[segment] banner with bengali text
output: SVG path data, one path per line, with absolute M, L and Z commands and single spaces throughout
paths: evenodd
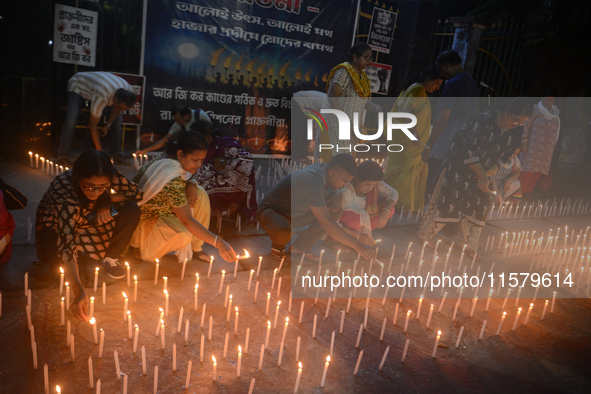
M 53 43 L 53 61 L 57 62 L 81 65 L 95 67 L 98 23 L 98 13 L 80 8 L 71 7 L 59 4 L 55 4 L 55 9 Z
M 331 69 L 347 59 L 352 42 L 358 0 L 331 2 L 316 0 L 190 0 L 182 1 L 148 0 L 144 70 L 146 83 L 142 146 L 150 144 L 151 133 L 161 136 L 166 135 L 172 124 L 171 108 L 180 103 L 194 109 L 199 108 L 207 112 L 219 128 L 225 133 L 238 136 L 242 144 L 252 153 L 267 154 L 290 154 L 290 116 L 291 98 L 294 92 L 305 90 L 326 91 L 327 78 Z

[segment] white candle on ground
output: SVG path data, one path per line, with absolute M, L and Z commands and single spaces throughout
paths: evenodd
M 388 354 L 390 349 L 390 346 L 388 346 L 385 351 L 381 360 L 381 362 L 379 366 L 379 371 L 381 371 L 384 365 Z
M 355 347 L 358 348 L 359 348 L 360 343 L 362 334 L 363 332 L 363 323 L 361 323 L 359 329 L 357 338 Z
M 102 305 L 105 306 L 106 304 L 106 282 L 103 282 L 102 287 Z
M 402 356 L 401 361 L 403 363 L 404 363 L 407 353 L 410 341 L 411 340 L 407 339 L 406 340 Z
M 114 354 L 114 358 L 116 370 L 116 374 L 117 380 L 121 380 L 121 373 L 119 361 L 118 354 L 119 353 L 115 350 L 113 354 Z
M 506 312 L 503 312 L 503 314 L 500 321 L 498 328 L 496 332 L 496 335 L 498 335 L 500 334 L 503 323 L 506 317 Z
M 158 336 L 160 332 L 160 324 L 164 317 L 164 312 L 162 308 L 159 308 L 160 312 L 160 315 L 157 322 L 157 327 L 155 332 L 155 336 Z
M 126 373 L 123 377 L 123 394 L 127 394 L 128 392 L 128 376 Z
M 301 302 L 299 317 L 299 324 L 301 324 L 303 316 L 304 306 L 304 301 Z
M 297 393 L 299 386 L 300 381 L 302 372 L 302 365 L 300 361 L 298 364 L 298 371 L 295 384 L 293 394 Z
M 196 312 L 198 308 L 198 289 L 199 285 L 197 284 L 196 283 L 194 290 L 194 311 Z
M 225 270 L 222 270 L 222 274 L 220 278 L 220 283 L 218 293 L 218 295 L 221 295 L 222 293 L 224 281 L 225 275 Z
M 464 326 L 462 326 L 458 335 L 457 341 L 456 342 L 455 347 L 458 348 L 461 341 L 462 335 L 464 331 Z
M 284 345 L 284 344 L 283 340 L 280 344 L 280 348 L 278 362 L 278 367 L 282 366 L 281 365 L 283 353 Z
M 93 288 L 95 293 L 97 292 L 98 282 L 99 267 L 96 267 L 95 269 L 94 282 L 94 286 Z
M 160 336 L 161 338 L 161 348 L 164 349 L 165 349 L 165 325 L 163 320 L 161 320 Z
M 327 356 L 323 372 L 321 383 L 321 387 L 325 387 L 324 386 L 326 380 L 327 372 L 330 362 L 330 356 Z
M 200 362 L 203 363 L 204 357 L 204 349 L 205 335 L 203 334 L 201 335 L 200 348 Z
M 101 327 L 100 331 L 99 350 L 98 358 L 101 359 L 102 357 L 104 345 L 104 331 Z
M 313 326 L 312 337 L 314 340 L 316 335 L 317 321 L 317 314 L 314 315 Z
M 95 297 L 90 297 L 89 317 L 93 317 L 94 313 L 95 299 Z
M 244 353 L 246 354 L 248 353 L 249 341 L 250 333 L 250 329 L 251 328 L 247 327 L 245 337 L 245 342 Z
M 165 298 L 165 303 L 164 314 L 167 318 L 169 315 L 169 294 L 167 290 L 165 288 L 164 292 Z
M 137 275 L 134 275 L 134 303 L 137 303 L 138 283 Z
M 544 320 L 544 319 L 547 309 L 549 302 L 549 300 L 546 300 L 545 303 L 542 314 L 540 320 Z
M 98 345 L 98 336 L 97 331 L 96 320 L 93 316 L 89 321 L 92 326 L 94 343 L 96 345 Z
M 438 332 L 432 354 L 432 358 L 435 358 L 441 335 L 441 331 L 438 331 Z
M 411 312 L 411 310 L 408 310 L 406 317 L 405 324 L 403 332 L 406 333 L 408 326 L 410 316 Z
M 189 327 L 190 323 L 189 324 L 189 320 L 187 317 L 185 325 L 185 332 L 184 336 L 185 340 L 185 345 L 188 344 Z
M 142 374 L 144 377 L 147 373 L 146 357 L 145 350 L 145 346 L 142 346 L 141 350 L 142 364 Z
M 93 366 L 92 357 L 89 357 L 88 359 L 89 377 L 89 386 L 91 389 L 94 388 L 94 383 L 93 370 Z
M 137 351 L 137 345 L 139 333 L 139 328 L 137 324 L 135 324 L 135 332 L 134 337 L 132 353 L 133 351 L 134 355 Z
M 527 313 L 523 324 L 526 325 L 527 325 L 530 315 L 534 305 L 533 303 L 530 303 L 530 305 Z
M 131 279 L 130 270 L 130 266 L 128 262 L 125 262 L 126 267 L 126 271 L 127 287 L 131 287 Z
M 261 349 L 260 354 L 258 368 L 260 370 L 262 370 L 263 363 L 265 350 L 265 344 L 261 345 Z
M 523 308 L 519 307 L 516 316 L 512 329 L 514 331 L 516 329 L 519 319 L 522 309 Z
M 226 322 L 229 322 L 230 318 L 230 315 L 232 307 L 232 295 L 229 295 L 228 299 L 227 310 Z M 225 306 L 226 308 L 226 305 Z
M 158 280 L 159 268 L 159 261 L 160 260 L 156 259 L 155 269 L 154 284 L 155 285 L 157 285 Z
M 65 325 L 65 310 L 64 297 L 62 297 L 61 300 L 60 304 L 61 308 L 61 318 L 60 323 L 62 326 Z
M 434 305 L 432 304 L 431 303 L 430 308 L 427 322 L 426 327 L 429 328 L 432 316 L 433 311 L 434 309 Z
M 49 394 L 49 382 L 48 369 L 48 365 L 46 364 L 44 364 L 44 388 L 45 394 Z
M 203 306 L 201 318 L 200 325 L 200 327 L 203 327 L 204 325 L 206 309 L 206 303 L 204 303 Z
M 214 260 L 214 256 L 212 256 L 211 255 L 210 260 L 208 271 L 208 276 L 207 274 L 208 279 L 210 278 L 212 267 Z
M 247 291 L 250 292 L 251 285 L 252 279 L 254 272 L 254 270 L 251 270 L 250 272 L 248 284 Z
M 281 301 L 279 301 L 277 302 L 276 313 L 274 319 L 274 323 L 273 328 L 275 329 L 277 326 L 277 321 L 280 307 Z
M 153 394 L 157 394 L 158 388 L 158 365 L 156 365 L 154 369 L 154 379 L 153 390 Z
M 212 339 L 213 320 L 213 316 L 210 315 L 209 320 L 208 338 L 208 341 L 211 341 Z
M 131 341 L 132 337 L 132 317 L 129 310 L 128 312 L 127 310 L 127 315 L 128 315 L 127 319 L 128 325 L 128 337 Z
M 182 325 L 184 309 L 181 305 L 181 307 L 179 313 L 179 315 L 177 327 L 177 333 L 180 333 Z
M 185 258 L 183 262 L 181 274 L 181 281 L 185 280 L 184 279 L 186 268 L 187 259 Z
M 172 361 L 172 370 L 175 371 L 176 371 L 176 342 L 173 342 L 173 346 Z
M 298 361 L 299 361 L 300 348 L 301 342 L 301 338 L 299 335 L 296 342 L 296 355 L 295 360 Z
M 187 368 L 186 378 L 185 385 L 185 390 L 189 390 L 188 389 L 190 385 L 190 378 L 192 365 L 192 361 L 190 360 L 189 360 Z
M 127 313 L 129 309 L 128 306 L 128 300 L 129 302 L 127 295 L 123 291 L 122 294 L 124 298 L 123 318 L 124 321 L 127 321 Z

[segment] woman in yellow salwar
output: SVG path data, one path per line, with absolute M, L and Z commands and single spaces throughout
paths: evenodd
M 393 139 L 390 144 L 401 144 L 404 148 L 402 152 L 389 152 L 383 181 L 399 192 L 399 198 L 396 206 L 399 210 L 403 206 L 406 210 L 415 211 L 423 207 L 428 169 L 427 163 L 421 160 L 421 152 L 430 135 L 431 107 L 427 94 L 436 91 L 443 81 L 436 66 L 431 66 L 416 74 L 411 77 L 390 112 L 409 112 L 417 116 L 417 125 L 410 130 L 420 141 L 411 141 L 402 133 L 393 133 Z
M 179 262 L 195 257 L 200 260 L 209 261 L 201 247 L 205 241 L 217 248 L 222 258 L 228 261 L 234 261 L 237 255 L 229 244 L 208 230 L 211 211 L 209 198 L 207 192 L 197 184 L 194 175 L 201 166 L 206 156 L 208 147 L 205 139 L 198 131 L 188 131 L 181 134 L 177 140 L 169 142 L 162 156 L 145 164 L 133 178 L 143 191 L 143 198 L 139 204 L 142 212 L 139 224 L 130 242 L 131 248 L 138 248 L 141 259 L 145 261 L 155 261 L 170 252 L 174 251 Z
M 340 64 L 333 68 L 328 77 L 327 88 L 328 99 L 325 108 L 335 109 L 346 113 L 353 122 L 353 113 L 359 113 L 359 122 L 362 122 L 362 113 L 365 109 L 380 110 L 368 100 L 371 94 L 371 84 L 365 70 L 373 59 L 371 47 L 366 43 L 356 43 L 349 51 L 349 61 Z M 324 115 L 329 130 L 322 129 L 318 134 L 315 150 L 315 161 L 321 160 L 327 164 L 335 154 L 342 153 L 354 153 L 345 149 L 355 142 L 339 140 L 338 133 L 338 122 L 335 115 Z M 334 148 L 318 150 L 319 144 L 331 144 Z M 336 150 L 338 144 L 340 151 Z M 362 124 L 358 130 L 362 130 Z

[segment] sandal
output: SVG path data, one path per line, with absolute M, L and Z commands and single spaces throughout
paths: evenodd
M 194 251 L 193 254 L 193 259 L 196 259 L 205 262 L 209 262 L 211 257 L 207 255 L 204 251 L 200 251 L 198 252 Z
M 286 257 L 286 253 L 285 250 L 281 250 L 276 248 L 271 248 L 271 256 L 277 259 L 281 259 Z

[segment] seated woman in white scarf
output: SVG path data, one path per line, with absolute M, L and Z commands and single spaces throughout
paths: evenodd
M 203 163 L 208 147 L 204 138 L 199 132 L 191 131 L 182 133 L 177 140 L 169 142 L 162 156 L 145 164 L 133 178 L 144 192 L 143 199 L 139 204 L 142 212 L 140 222 L 130 242 L 130 246 L 139 249 L 141 259 L 145 261 L 155 261 L 170 252 L 175 251 L 178 261 L 182 262 L 185 258 L 190 260 L 195 254 L 200 260 L 209 261 L 202 249 L 203 242 L 207 242 L 217 248 L 222 258 L 228 261 L 235 261 L 236 254 L 230 245 L 216 235 L 208 231 L 210 216 L 210 204 L 208 195 L 192 177 Z

